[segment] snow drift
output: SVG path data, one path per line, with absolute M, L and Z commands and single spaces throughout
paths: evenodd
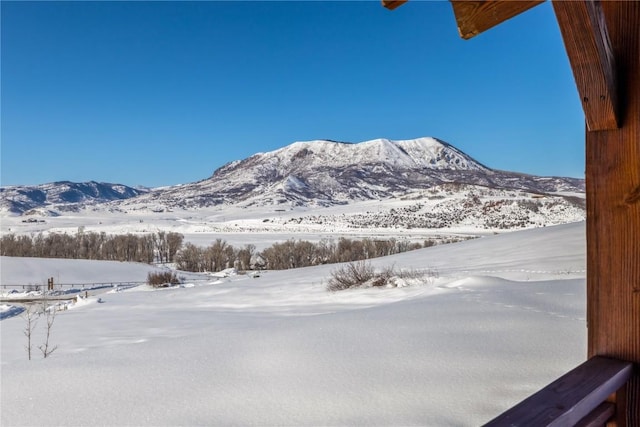
M 585 360 L 586 335 L 584 305 L 584 223 L 517 232 L 420 250 L 373 261 L 378 269 L 393 264 L 397 268 L 438 270 L 439 279 L 417 286 L 389 289 L 357 289 L 329 294 L 324 287 L 334 265 L 267 273 L 255 278 L 239 274 L 188 287 L 146 292 L 130 291 L 102 294 L 102 304 L 86 304 L 58 314 L 51 339 L 59 349 L 48 359 L 26 360 L 23 319 L 18 316 L 2 321 L 1 425 L 395 425 L 474 426 L 486 421 Z M 19 281 L 22 270 L 13 270 L 10 280 Z M 43 260 L 31 259 L 34 269 Z M 118 265 L 111 265 L 114 276 L 118 274 Z

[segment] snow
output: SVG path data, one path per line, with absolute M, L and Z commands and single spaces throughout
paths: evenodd
M 48 217 L 41 222 L 24 223 L 22 216 L 3 216 L 0 211 L 0 232 L 21 235 L 53 232 L 75 234 L 81 228 L 86 232 L 113 234 L 167 232 L 177 232 L 185 235 L 185 241 L 206 247 L 219 238 L 236 247 L 252 244 L 260 251 L 274 243 L 293 238 L 317 242 L 324 239 L 354 238 L 395 239 L 422 243 L 428 239 L 466 236 L 470 237 L 510 231 L 501 227 L 517 225 L 529 227 L 559 224 L 584 220 L 584 209 L 569 205 L 550 196 L 534 199 L 532 194 L 523 191 L 490 189 L 469 185 L 457 190 L 446 184 L 429 189 L 406 194 L 401 198 L 363 201 L 328 207 L 238 207 L 226 206 L 203 208 L 196 211 L 176 208 L 165 212 L 164 208 L 155 213 L 150 206 L 126 213 L 119 211 L 110 212 L 104 208 L 77 212 L 68 212 L 56 217 Z M 520 206 L 535 200 L 539 212 L 532 212 Z M 467 202 L 476 196 L 481 202 L 476 205 Z
M 255 278 L 234 272 L 163 290 L 113 292 L 89 297 L 57 313 L 50 340 L 59 348 L 44 360 L 37 349 L 44 335 L 42 318 L 34 331 L 34 361 L 26 360 L 23 318 L 19 315 L 1 320 L 1 419 L 2 426 L 43 425 L 386 425 L 472 426 L 482 424 L 582 362 L 586 355 L 584 222 L 509 233 L 430 248 L 373 260 L 374 267 L 437 272 L 437 277 L 407 286 L 387 289 L 367 288 L 331 293 L 324 289 L 334 265 L 284 271 L 268 271 Z M 70 280 L 92 282 L 146 276 L 143 266 L 124 263 L 2 258 L 2 284 L 41 280 L 56 273 Z
M 297 142 L 271 153 L 281 156 L 289 162 L 303 149 L 319 150 L 332 166 L 343 166 L 358 164 L 367 164 L 373 159 L 384 159 L 385 162 L 396 166 L 413 167 L 419 166 L 437 169 L 489 170 L 465 154 L 448 144 L 431 137 L 423 137 L 415 139 L 403 140 L 376 139 L 357 143 L 337 143 L 325 140 L 317 140 Z
M 12 305 L 6 304 L 0 304 L 0 320 L 11 317 L 21 314 L 24 310 L 24 308 L 19 306 Z
M 146 281 L 148 273 L 159 269 L 146 264 L 136 263 L 124 263 L 116 261 L 108 261 L 98 262 L 87 260 L 53 259 L 39 259 L 35 263 L 33 258 L 13 257 L 0 257 L 0 282 L 4 285 L 23 285 L 46 286 L 48 277 L 54 277 L 54 283 L 75 284 L 92 283 L 141 282 Z
M 521 188 L 539 194 L 548 194 L 561 191 L 583 193 L 584 181 L 575 178 L 543 177 L 490 169 L 451 145 L 435 138 L 425 137 L 409 140 L 378 139 L 352 144 L 321 140 L 298 142 L 267 153 L 258 153 L 242 160 L 231 162 L 216 170 L 211 177 L 196 182 L 155 189 L 134 189 L 117 184 L 89 183 L 53 183 L 37 186 L 0 188 L 0 217 L 24 213 L 26 203 L 31 206 L 30 215 L 65 215 L 87 210 L 133 214 L 150 212 L 167 213 L 178 210 L 197 211 L 203 208 L 244 208 L 277 206 L 284 208 L 301 206 L 316 208 L 369 200 L 392 200 L 417 190 L 423 190 L 451 182 L 473 184 L 500 189 Z M 126 195 L 145 193 L 125 200 L 101 203 L 95 198 L 97 191 L 101 196 L 100 200 L 123 198 L 122 188 L 127 188 Z M 68 194 L 72 186 L 78 199 L 57 196 Z M 575 204 L 576 200 L 564 200 L 565 203 Z M 535 202 L 528 209 L 535 208 Z

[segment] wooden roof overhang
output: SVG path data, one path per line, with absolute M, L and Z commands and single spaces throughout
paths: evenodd
M 632 427 L 640 427 L 640 0 L 551 0 L 585 115 L 586 131 L 587 244 L 587 295 L 588 361 L 488 424 L 494 426 L 555 426 L 578 425 Z M 543 2 L 538 0 L 450 0 L 461 37 L 467 40 Z M 618 390 L 606 399 L 612 403 L 600 405 L 585 418 L 575 417 L 597 398 L 601 401 L 614 390 Z M 607 380 L 594 384 L 598 371 L 605 365 L 611 370 Z M 407 0 L 381 0 L 384 6 L 393 10 Z

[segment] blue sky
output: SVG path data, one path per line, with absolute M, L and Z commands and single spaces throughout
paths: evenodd
M 36 184 L 60 180 L 117 182 L 132 185 L 159 186 L 190 182 L 206 178 L 225 163 L 303 140 L 326 139 L 355 142 L 378 138 L 403 139 L 432 136 L 443 139 L 490 167 L 542 175 L 584 176 L 584 118 L 551 4 L 545 3 L 467 42 L 459 38 L 450 4 L 443 1 L 411 1 L 393 12 L 382 8 L 378 1 L 340 2 L 309 1 L 267 2 L 2 2 L 1 79 L 1 185 Z

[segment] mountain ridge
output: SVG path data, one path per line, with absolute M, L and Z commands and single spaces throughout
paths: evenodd
M 33 209 L 72 210 L 90 206 L 101 209 L 162 211 L 179 208 L 189 210 L 220 206 L 241 206 L 322 207 L 347 204 L 358 201 L 390 199 L 450 183 L 473 185 L 496 189 L 513 189 L 539 194 L 566 192 L 584 193 L 584 180 L 565 177 L 545 177 L 493 169 L 477 161 L 452 145 L 436 138 L 423 137 L 406 140 L 375 139 L 358 143 L 339 142 L 328 140 L 299 141 L 273 151 L 255 154 L 247 158 L 230 162 L 215 170 L 212 175 L 200 181 L 144 191 L 119 184 L 58 182 L 39 186 L 49 186 L 48 191 L 43 193 L 42 188 L 26 187 L 4 187 L 0 193 L 0 208 L 20 215 Z M 75 184 L 76 188 L 72 192 L 69 184 Z M 9 189 L 15 190 L 12 199 Z M 55 183 L 61 188 L 54 191 Z M 96 187 L 102 184 L 101 193 Z M 88 187 L 81 191 L 82 184 Z
M 544 177 L 492 169 L 482 164 L 448 143 L 431 137 L 424 137 L 410 140 L 377 139 L 353 144 L 323 140 L 302 141 L 268 152 L 255 154 L 247 158 L 228 163 L 217 169 L 210 177 L 194 183 L 167 188 L 160 192 L 154 192 L 120 203 L 124 207 L 148 203 L 187 209 L 224 205 L 261 206 L 279 205 L 300 206 L 329 206 L 357 201 L 389 198 L 451 182 L 523 190 L 540 193 L 550 193 L 563 191 L 584 192 L 584 180 L 561 177 Z
M 92 181 L 78 183 L 65 180 L 35 185 L 16 185 L 0 187 L 0 209 L 15 214 L 26 214 L 57 215 L 57 211 L 76 211 L 85 206 L 130 198 L 146 193 L 148 189 L 131 187 L 127 185 Z

